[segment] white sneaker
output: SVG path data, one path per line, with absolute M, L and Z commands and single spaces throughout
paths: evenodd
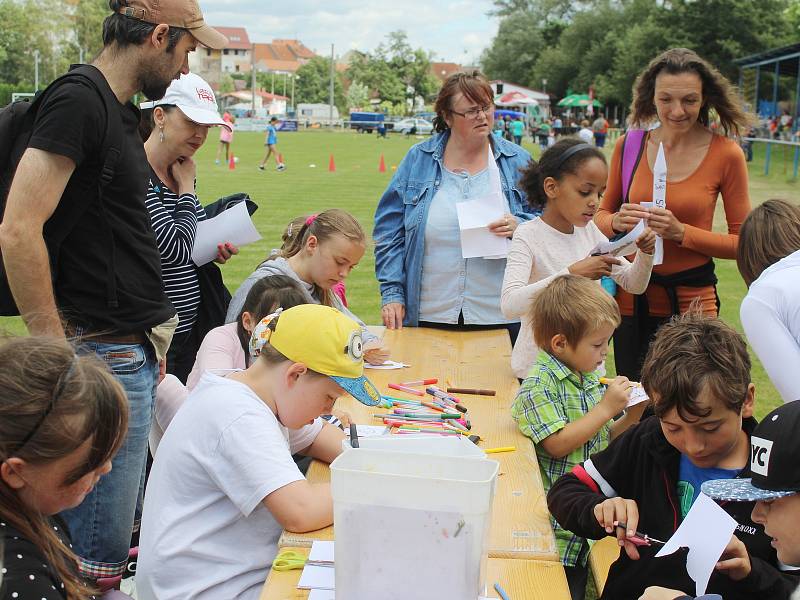
M 280 163 L 282 164 L 277 165 L 276 170 L 280 172 L 286 170 L 286 166 L 284 163 Z

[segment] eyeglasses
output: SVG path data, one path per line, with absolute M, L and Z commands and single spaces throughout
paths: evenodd
M 482 112 L 487 118 L 493 112 L 494 108 L 494 104 L 488 104 L 482 107 L 470 109 L 462 113 L 451 109 L 450 112 L 457 115 L 469 120 L 477 120 Z

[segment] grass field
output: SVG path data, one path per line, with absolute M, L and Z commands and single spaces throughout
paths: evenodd
M 262 133 L 236 132 L 233 149 L 239 160 L 235 170 L 214 162 L 217 144 L 217 133 L 212 131 L 206 144 L 196 156 L 198 167 L 198 193 L 203 203 L 208 203 L 221 196 L 240 191 L 248 192 L 260 207 L 253 219 L 264 238 L 262 242 L 243 248 L 240 254 L 222 268 L 226 283 L 232 291 L 273 248 L 279 246 L 281 233 L 288 222 L 296 216 L 335 207 L 346 209 L 356 216 L 369 233 L 372 229 L 373 214 L 377 202 L 392 176 L 392 168 L 398 164 L 409 148 L 417 139 L 397 135 L 382 140 L 373 135 L 346 132 L 310 131 L 280 134 L 278 146 L 288 168 L 282 173 L 276 172 L 273 161 L 263 173 L 256 168 L 264 150 Z M 352 310 L 368 323 L 380 323 L 380 301 L 375 277 L 372 250 L 368 249 L 361 263 L 347 280 L 347 294 Z M 762 153 L 757 152 L 751 171 L 751 194 L 754 205 L 772 197 L 796 198 L 795 185 L 775 162 L 768 178 L 763 176 Z M 733 261 L 719 260 L 717 264 L 723 318 L 740 330 L 738 315 L 739 304 L 746 290 Z M 753 378 L 758 390 L 757 415 L 762 416 L 781 401 L 754 356 Z M 6 319 L 0 324 L 15 332 L 25 331 L 19 319 Z M 714 227 L 724 231 L 724 214 L 719 206 Z M 379 173 L 378 169 L 381 153 L 385 158 L 387 173 Z M 334 156 L 336 172 L 329 172 L 329 157 Z M 537 156 L 539 149 L 528 142 L 523 144 Z

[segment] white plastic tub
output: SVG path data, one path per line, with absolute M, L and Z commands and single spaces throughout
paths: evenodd
M 334 505 L 334 525 L 336 549 L 336 596 L 348 600 L 461 600 L 477 598 L 482 590 L 485 576 L 486 550 L 492 503 L 499 464 L 495 461 L 370 449 L 366 448 L 345 450 L 331 465 L 331 480 Z

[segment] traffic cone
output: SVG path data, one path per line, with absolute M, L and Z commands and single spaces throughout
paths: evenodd
M 379 169 L 378 169 L 380 173 L 385 173 L 386 171 L 386 166 L 383 153 L 380 157 Z
M 336 170 L 334 158 L 333 154 L 330 155 L 329 164 L 329 172 L 335 172 Z
M 229 158 L 229 170 L 235 170 L 235 158 L 233 153 L 231 151 Z

